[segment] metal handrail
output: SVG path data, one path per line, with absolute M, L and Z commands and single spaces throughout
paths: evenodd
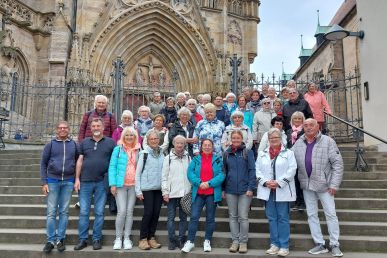
M 356 160 L 353 169 L 357 171 L 368 171 L 369 169 L 368 165 L 364 158 L 363 154 L 365 153 L 364 149 L 360 147 L 360 132 L 361 132 L 368 135 L 373 138 L 378 140 L 386 144 L 387 144 L 387 141 L 373 134 L 346 121 L 334 115 L 330 114 L 329 114 L 325 111 L 323 111 L 326 115 L 331 117 L 353 128 L 354 130 L 354 135 L 356 139 L 356 147 L 355 151 L 356 155 Z
M 385 140 L 367 131 L 348 122 L 334 115 L 330 114 L 329 115 L 326 111 L 322 111 L 327 115 L 339 121 L 346 124 L 347 125 L 365 134 L 386 144 L 387 144 L 387 140 Z

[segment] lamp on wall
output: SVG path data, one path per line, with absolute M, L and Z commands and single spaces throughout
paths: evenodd
M 351 36 L 355 36 L 361 38 L 359 39 L 363 39 L 364 37 L 364 31 L 352 32 L 346 30 L 340 26 L 336 24 L 334 24 L 324 36 L 324 38 L 330 41 L 333 41 L 340 40 L 346 37 Z

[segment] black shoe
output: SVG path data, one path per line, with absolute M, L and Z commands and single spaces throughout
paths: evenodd
M 62 239 L 58 241 L 57 244 L 57 250 L 60 252 L 62 252 L 66 249 L 64 239 Z
M 100 240 L 96 240 L 94 241 L 93 242 L 93 250 L 98 250 L 102 249 L 101 241 Z
M 85 240 L 80 240 L 76 246 L 74 246 L 74 250 L 81 250 L 87 247 L 87 241 Z
M 54 244 L 51 242 L 47 242 L 44 247 L 43 250 L 43 252 L 48 253 L 50 253 L 54 248 Z
M 175 240 L 170 240 L 168 246 L 168 250 L 175 250 L 177 246 L 177 241 Z
M 300 204 L 298 206 L 298 211 L 301 211 L 302 212 L 306 210 L 306 207 L 305 203 L 300 202 Z

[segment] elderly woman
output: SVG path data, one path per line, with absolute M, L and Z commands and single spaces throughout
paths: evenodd
M 159 134 L 154 132 L 147 134 L 148 147 L 144 148 L 140 153 L 138 164 L 136 169 L 135 186 L 136 197 L 143 202 L 144 208 L 140 231 L 139 249 L 146 250 L 159 248 L 162 246 L 155 240 L 155 234 L 159 218 L 162 202 L 161 181 L 164 156 L 159 145 Z
M 255 113 L 253 121 L 253 137 L 254 143 L 259 143 L 262 137 L 265 132 L 269 131 L 271 123 L 272 118 L 276 116 L 276 115 L 270 108 L 271 103 L 269 98 L 266 98 L 262 100 L 262 109 L 256 113 Z
M 267 98 L 269 98 L 271 102 L 271 109 L 273 109 L 273 105 L 274 101 L 276 98 L 276 89 L 274 87 L 270 86 L 268 89 L 268 93 Z
M 237 106 L 236 102 L 235 104 L 236 96 L 234 93 L 230 92 L 226 95 L 226 103 L 223 105 L 226 110 L 231 114 L 236 110 Z
M 138 117 L 136 121 L 134 123 L 135 127 L 138 131 L 139 137 L 139 141 L 141 145 L 143 140 L 143 139 L 148 131 L 153 127 L 153 122 L 150 116 L 150 108 L 146 106 L 140 106 L 138 110 Z
M 161 108 L 160 114 L 162 114 L 165 118 L 164 126 L 168 128 L 172 127 L 173 123 L 176 121 L 177 117 L 177 110 L 175 106 L 175 100 L 173 97 L 169 97 L 166 101 L 166 105 L 162 110 Z
M 153 123 L 154 127 L 147 132 L 147 134 L 151 133 L 152 132 L 156 132 L 159 136 L 160 142 L 159 140 L 159 145 L 164 154 L 166 152 L 167 152 L 169 144 L 168 135 L 168 130 L 164 127 L 163 126 L 165 123 L 165 119 L 163 115 L 159 114 L 158 114 L 154 116 Z M 146 136 L 143 140 L 143 146 L 144 148 L 148 146 L 147 138 Z
M 107 111 L 108 102 L 108 98 L 103 95 L 96 95 L 94 103 L 94 109 L 89 111 L 84 114 L 82 120 L 79 131 L 78 138 L 78 143 L 82 142 L 85 137 L 92 137 L 91 127 L 90 129 L 91 121 L 95 118 L 101 118 L 104 124 L 104 128 L 103 135 L 106 136 L 111 137 L 113 133 L 117 126 L 116 118 L 112 113 Z
M 324 124 L 325 120 L 324 111 L 325 111 L 329 114 L 333 113 L 332 112 L 330 108 L 329 104 L 326 99 L 324 93 L 320 92 L 315 83 L 309 83 L 307 86 L 308 92 L 304 94 L 304 99 L 308 102 L 311 110 L 313 114 L 313 118 L 318 121 L 320 131 L 322 131 Z
M 224 123 L 216 118 L 216 107 L 211 103 L 209 103 L 204 106 L 205 112 L 205 118 L 198 123 L 195 128 L 194 132 L 193 137 L 197 139 L 199 142 L 194 143 L 193 147 L 193 151 L 194 155 L 198 155 L 199 153 L 201 142 L 204 139 L 209 139 L 213 141 L 214 147 L 214 154 L 221 155 L 222 148 L 221 147 L 221 141 L 225 128 Z
M 197 110 L 202 117 L 206 116 L 205 115 L 204 108 L 204 106 L 207 104 L 211 102 L 211 95 L 209 94 L 204 94 L 202 97 L 202 102 L 197 108 Z
M 291 117 L 291 128 L 286 131 L 287 139 L 287 147 L 290 148 L 294 145 L 297 140 L 304 134 L 303 125 L 303 124 L 305 120 L 304 114 L 302 112 L 296 111 Z M 300 183 L 298 179 L 298 169 L 296 172 L 295 182 L 296 190 L 296 197 L 297 195 L 296 201 L 293 207 L 292 206 L 292 210 L 305 211 L 306 207 L 304 200 L 303 192 L 301 188 Z
M 280 98 L 282 100 L 283 104 L 286 104 L 288 102 L 289 98 L 289 91 L 288 87 L 283 87 L 281 90 L 279 99 Z
M 231 116 L 232 124 L 226 127 L 221 140 L 223 150 L 226 150 L 231 144 L 231 136 L 232 132 L 237 130 L 241 131 L 243 137 L 243 142 L 249 151 L 252 147 L 253 142 L 252 137 L 252 135 L 250 129 L 244 123 L 243 125 L 244 118 L 244 114 L 240 111 L 235 111 Z
M 178 94 L 177 92 L 176 99 L 177 101 L 175 106 L 176 110 L 178 110 L 183 107 L 185 107 L 186 97 L 186 96 L 183 92 L 179 92 Z
M 251 94 L 251 99 L 247 104 L 247 109 L 248 109 L 254 114 L 261 109 L 261 105 L 260 94 L 259 90 L 255 89 L 254 89 Z
M 284 146 L 287 146 L 287 136 L 284 130 L 283 129 L 283 125 L 284 121 L 282 117 L 275 116 L 271 121 L 272 128 L 276 128 L 280 130 L 281 132 L 281 141 Z M 258 152 L 263 151 L 269 146 L 268 132 L 266 132 L 262 137 L 259 145 Z
M 190 252 L 194 247 L 194 243 L 196 232 L 197 232 L 200 215 L 204 206 L 206 207 L 206 214 L 205 237 L 203 246 L 204 252 L 210 252 L 212 236 L 215 229 L 215 216 L 216 206 L 222 199 L 222 183 L 225 177 L 222 171 L 222 158 L 214 153 L 214 143 L 209 139 L 202 140 L 200 155 L 194 157 L 188 168 L 188 178 L 192 186 L 192 209 L 188 232 L 188 240 L 181 250 L 186 253 Z
M 290 225 L 289 220 L 289 208 L 290 202 L 294 201 L 295 197 L 294 193 L 295 189 L 294 178 L 297 166 L 293 151 L 284 147 L 281 143 L 281 134 L 280 130 L 276 128 L 271 128 L 268 133 L 269 139 L 269 147 L 259 153 L 256 163 L 256 175 L 258 183 L 258 192 L 257 197 L 265 201 L 265 213 L 269 221 L 270 237 L 270 247 L 265 253 L 272 255 L 285 256 L 289 254 Z
M 127 127 L 131 127 L 134 128 L 133 117 L 133 113 L 129 110 L 125 110 L 122 112 L 121 119 L 121 123 L 114 131 L 112 135 L 112 139 L 117 143 L 120 140 L 122 131 Z
M 124 250 L 132 249 L 133 245 L 130 239 L 131 232 L 133 221 L 133 212 L 136 199 L 135 188 L 135 178 L 137 161 L 141 147 L 138 141 L 138 135 L 136 130 L 132 127 L 125 127 L 118 142 L 119 145 L 115 147 L 111 156 L 108 173 L 110 190 L 113 196 L 115 196 L 117 205 L 117 215 L 115 224 L 116 230 L 116 237 L 113 248 L 115 250 L 120 250 L 123 244 Z
M 191 111 L 191 117 L 190 121 L 191 121 L 193 125 L 196 125 L 199 121 L 203 119 L 203 116 L 198 112 L 197 107 L 198 109 L 197 102 L 195 99 L 188 99 L 186 103 L 186 107 Z
M 238 98 L 238 106 L 236 110 L 239 111 L 243 112 L 244 116 L 244 120 L 243 123 L 247 126 L 248 126 L 250 130 L 252 130 L 253 118 L 253 113 L 248 109 L 247 108 L 247 101 L 245 96 L 241 96 L 239 97 Z
M 185 107 L 184 107 L 178 111 L 178 119 L 171 128 L 168 133 L 168 142 L 169 140 L 168 152 L 173 148 L 172 143 L 174 138 L 178 135 L 180 135 L 186 138 L 187 148 L 188 152 L 191 157 L 193 157 L 193 144 L 197 141 L 193 136 L 195 127 L 190 120 L 191 114 L 191 112 Z
M 231 145 L 228 147 L 223 156 L 223 161 L 226 178 L 223 184 L 229 213 L 229 220 L 232 242 L 229 251 L 234 253 L 239 250 L 239 253 L 247 253 L 247 247 L 249 226 L 248 215 L 253 194 L 253 193 L 256 188 L 256 176 L 254 155 L 252 150 L 248 150 L 243 142 L 243 133 L 239 130 L 235 130 L 231 132 Z
M 185 149 L 186 139 L 184 136 L 178 135 L 173 140 L 174 148 L 170 151 L 169 155 L 165 157 L 162 172 L 162 193 L 164 201 L 167 203 L 168 213 L 168 218 L 167 225 L 169 242 L 168 249 L 173 251 L 177 247 L 182 248 L 186 240 L 186 233 L 188 224 L 187 221 L 187 214 L 182 209 L 180 202 L 181 198 L 191 191 L 191 185 L 187 177 L 187 171 L 191 158 Z M 179 208 L 179 236 L 176 238 L 175 229 L 175 224 L 176 208 Z
M 282 117 L 282 110 L 283 104 L 281 100 L 282 99 L 277 98 L 275 100 L 274 98 L 273 105 L 273 110 L 276 114 L 278 116 Z

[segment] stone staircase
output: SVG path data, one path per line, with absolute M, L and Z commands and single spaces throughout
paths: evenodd
M 336 199 L 336 206 L 340 224 L 341 235 L 340 242 L 346 257 L 387 257 L 387 153 L 380 153 L 371 150 L 366 153 L 366 159 L 369 163 L 370 172 L 350 172 L 356 158 L 352 146 L 345 146 L 341 148 L 345 163 L 346 170 L 342 187 Z M 45 198 L 41 193 L 39 174 L 39 164 L 41 151 L 13 150 L 2 150 L 0 154 L 0 257 L 46 257 L 41 250 L 46 240 L 45 230 L 46 216 Z M 159 241 L 164 245 L 160 250 L 142 251 L 136 247 L 129 251 L 113 251 L 114 229 L 115 216 L 106 209 L 106 213 L 104 230 L 103 249 L 99 251 L 94 251 L 89 247 L 80 252 L 73 251 L 73 246 L 78 240 L 77 236 L 78 210 L 71 206 L 69 223 L 67 233 L 67 250 L 63 253 L 58 253 L 55 249 L 49 257 L 121 257 L 126 254 L 135 257 L 191 257 L 201 257 L 206 256 L 217 257 L 228 256 L 233 257 L 241 254 L 230 254 L 227 249 L 230 243 L 229 224 L 227 208 L 224 202 L 217 210 L 216 221 L 216 229 L 212 243 L 213 252 L 204 254 L 202 250 L 202 245 L 204 233 L 204 219 L 200 221 L 195 251 L 189 254 L 181 254 L 179 250 L 169 252 L 166 247 L 168 243 L 166 224 L 166 206 L 162 208 L 157 234 Z M 264 250 L 269 246 L 268 224 L 262 206 L 258 200 L 254 198 L 250 215 L 249 252 L 243 257 L 271 257 L 264 254 Z M 306 214 L 298 212 L 291 212 L 291 230 L 290 257 L 311 257 L 306 251 L 314 245 L 310 236 Z M 143 209 L 141 203 L 137 202 L 135 207 L 132 239 L 136 245 L 138 240 L 140 223 Z M 322 210 L 320 210 L 324 234 L 328 234 Z M 331 257 L 330 253 L 313 257 Z M 72 203 L 76 203 L 77 197 L 74 193 Z

